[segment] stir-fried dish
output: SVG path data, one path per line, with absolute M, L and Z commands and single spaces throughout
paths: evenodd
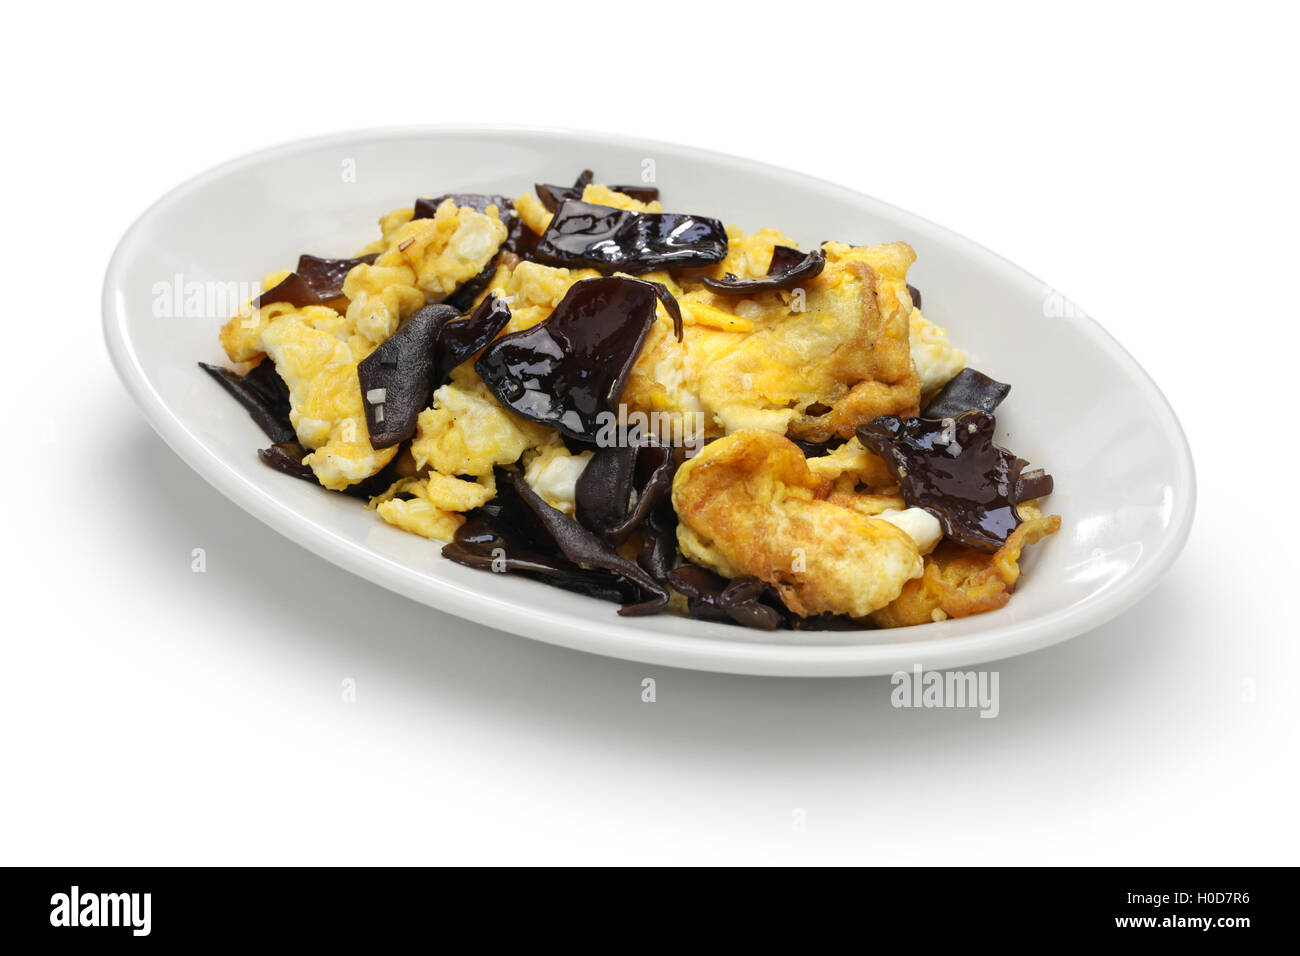
M 655 187 L 596 184 L 586 171 L 570 186 L 540 184 L 512 201 L 502 195 L 456 194 L 421 199 L 380 219 L 381 237 L 350 259 L 302 255 L 293 271 L 274 273 L 220 332 L 232 369 L 200 363 L 267 433 L 261 461 L 282 473 L 358 499 L 393 527 L 442 543 L 445 558 L 486 572 L 516 574 L 617 604 L 625 616 L 670 612 L 762 629 L 897 627 L 992 611 L 1008 603 L 1019 579 L 1022 549 L 1059 530 L 1060 517 L 1042 513 L 1053 479 L 995 442 L 995 413 L 1011 387 L 966 366 L 966 357 L 921 310 L 921 293 L 906 281 L 916 254 L 904 241 L 862 246 L 832 240 L 806 252 L 775 228 L 748 233 L 703 215 L 665 212 Z

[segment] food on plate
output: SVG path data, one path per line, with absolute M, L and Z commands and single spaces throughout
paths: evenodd
M 921 292 L 907 282 L 916 254 L 905 241 L 858 245 L 830 240 L 807 250 L 774 227 L 748 233 L 708 216 L 665 209 L 655 185 L 603 185 L 586 169 L 570 185 L 540 184 L 520 195 L 450 192 L 393 210 L 380 219 L 380 238 L 350 259 L 302 255 L 293 271 L 274 273 L 219 333 L 231 368 L 199 363 L 270 439 L 258 457 L 283 475 L 361 499 L 387 525 L 439 542 L 446 559 L 491 573 L 511 573 L 619 605 L 622 615 L 670 613 L 765 630 L 912 626 L 996 610 L 1012 600 L 1025 550 L 1060 529 L 1061 517 L 1042 513 L 1054 479 L 996 442 L 997 413 L 1011 387 L 967 366 L 967 356 L 921 310 Z

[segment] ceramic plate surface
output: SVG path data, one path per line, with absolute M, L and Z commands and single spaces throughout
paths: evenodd
M 597 134 L 526 129 L 427 128 L 355 132 L 287 145 L 229 162 L 180 186 L 149 208 L 124 236 L 107 270 L 103 300 L 105 338 L 120 377 L 152 426 L 186 462 L 229 499 L 302 546 L 381 586 L 452 614 L 541 641 L 656 664 L 753 674 L 850 676 L 969 665 L 1023 653 L 1084 633 L 1125 610 L 1149 590 L 1177 556 L 1190 530 L 1196 491 L 1191 456 L 1177 418 L 1149 376 L 1103 329 L 1012 263 L 943 228 L 846 188 L 759 163 L 685 147 Z M 263 467 L 254 451 L 267 442 L 250 417 L 195 367 L 196 360 L 225 363 L 216 335 L 229 310 L 222 289 L 292 265 L 301 252 L 344 257 L 378 236 L 376 218 L 418 196 L 457 191 L 519 194 L 538 182 L 565 182 L 587 167 L 603 182 L 637 182 L 650 159 L 667 209 L 718 217 L 747 229 L 776 226 L 806 247 L 831 237 L 864 244 L 905 239 L 919 254 L 909 280 L 923 292 L 926 317 L 946 327 L 974 366 L 1014 386 L 998 417 L 1000 442 L 1056 477 L 1050 510 L 1064 516 L 1063 531 L 1030 549 L 1019 588 L 1006 609 L 965 619 L 899 630 L 767 633 L 669 616 L 619 618 L 615 606 L 515 577 L 474 571 L 441 558 L 437 544 L 389 527 L 354 499 L 322 491 Z

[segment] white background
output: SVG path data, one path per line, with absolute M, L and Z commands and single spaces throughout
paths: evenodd
M 58 864 L 297 862 L 594 862 L 1297 863 L 1294 525 L 1297 223 L 1296 24 L 1250 4 L 1153 7 L 1093 2 L 1050 14 L 1043 5 L 503 4 L 319 4 L 294 15 L 269 5 L 25 7 L 0 64 L 5 87 L 4 546 L 3 691 L 0 695 L 0 862 Z M 890 709 L 888 679 L 790 680 L 723 677 L 600 659 L 487 630 L 393 596 L 313 557 L 247 517 L 195 476 L 153 434 L 114 377 L 101 340 L 98 296 L 104 268 L 119 234 L 162 191 L 228 157 L 285 140 L 349 127 L 432 122 L 491 122 L 592 128 L 700 145 L 796 168 L 873 194 L 972 236 L 1064 292 L 1113 332 L 1161 384 L 1189 434 L 1201 482 L 1198 517 L 1185 553 L 1151 596 L 1107 628 L 1001 665 L 1001 715 Z M 641 678 L 658 680 L 658 703 L 641 703 Z M 191 573 L 193 547 L 207 549 L 207 573 Z M 343 679 L 356 680 L 357 703 L 340 702 Z

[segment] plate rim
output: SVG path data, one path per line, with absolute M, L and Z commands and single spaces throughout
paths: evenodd
M 491 602 L 500 621 L 482 621 L 485 594 L 428 575 L 402 562 L 366 550 L 275 500 L 267 491 L 245 480 L 186 427 L 153 388 L 131 343 L 125 307 L 119 310 L 115 295 L 125 263 L 156 212 L 211 181 L 295 152 L 381 138 L 487 134 L 587 141 L 643 150 L 676 151 L 848 193 L 870 205 L 894 211 L 981 256 L 1012 277 L 1051 286 L 998 253 L 936 222 L 854 189 L 811 174 L 715 150 L 609 132 L 533 125 L 455 123 L 451 124 L 406 124 L 350 129 L 290 140 L 228 158 L 173 186 L 142 211 L 125 230 L 106 266 L 102 292 L 102 333 L 117 376 L 152 428 L 187 465 L 237 506 L 294 543 L 368 581 L 430 607 L 500 631 L 577 650 L 659 666 L 760 676 L 847 677 L 889 674 L 903 668 L 948 669 L 1010 658 L 1074 638 L 1124 613 L 1153 589 L 1184 549 L 1196 512 L 1197 486 L 1193 456 L 1178 415 L 1146 369 L 1097 320 L 1079 310 L 1060 319 L 1081 326 L 1133 375 L 1163 419 L 1161 430 L 1174 439 L 1176 510 L 1152 557 L 1099 598 L 1054 612 L 968 635 L 858 644 L 810 644 L 759 642 L 653 633 L 622 628 L 617 614 L 599 622 L 501 600 Z

